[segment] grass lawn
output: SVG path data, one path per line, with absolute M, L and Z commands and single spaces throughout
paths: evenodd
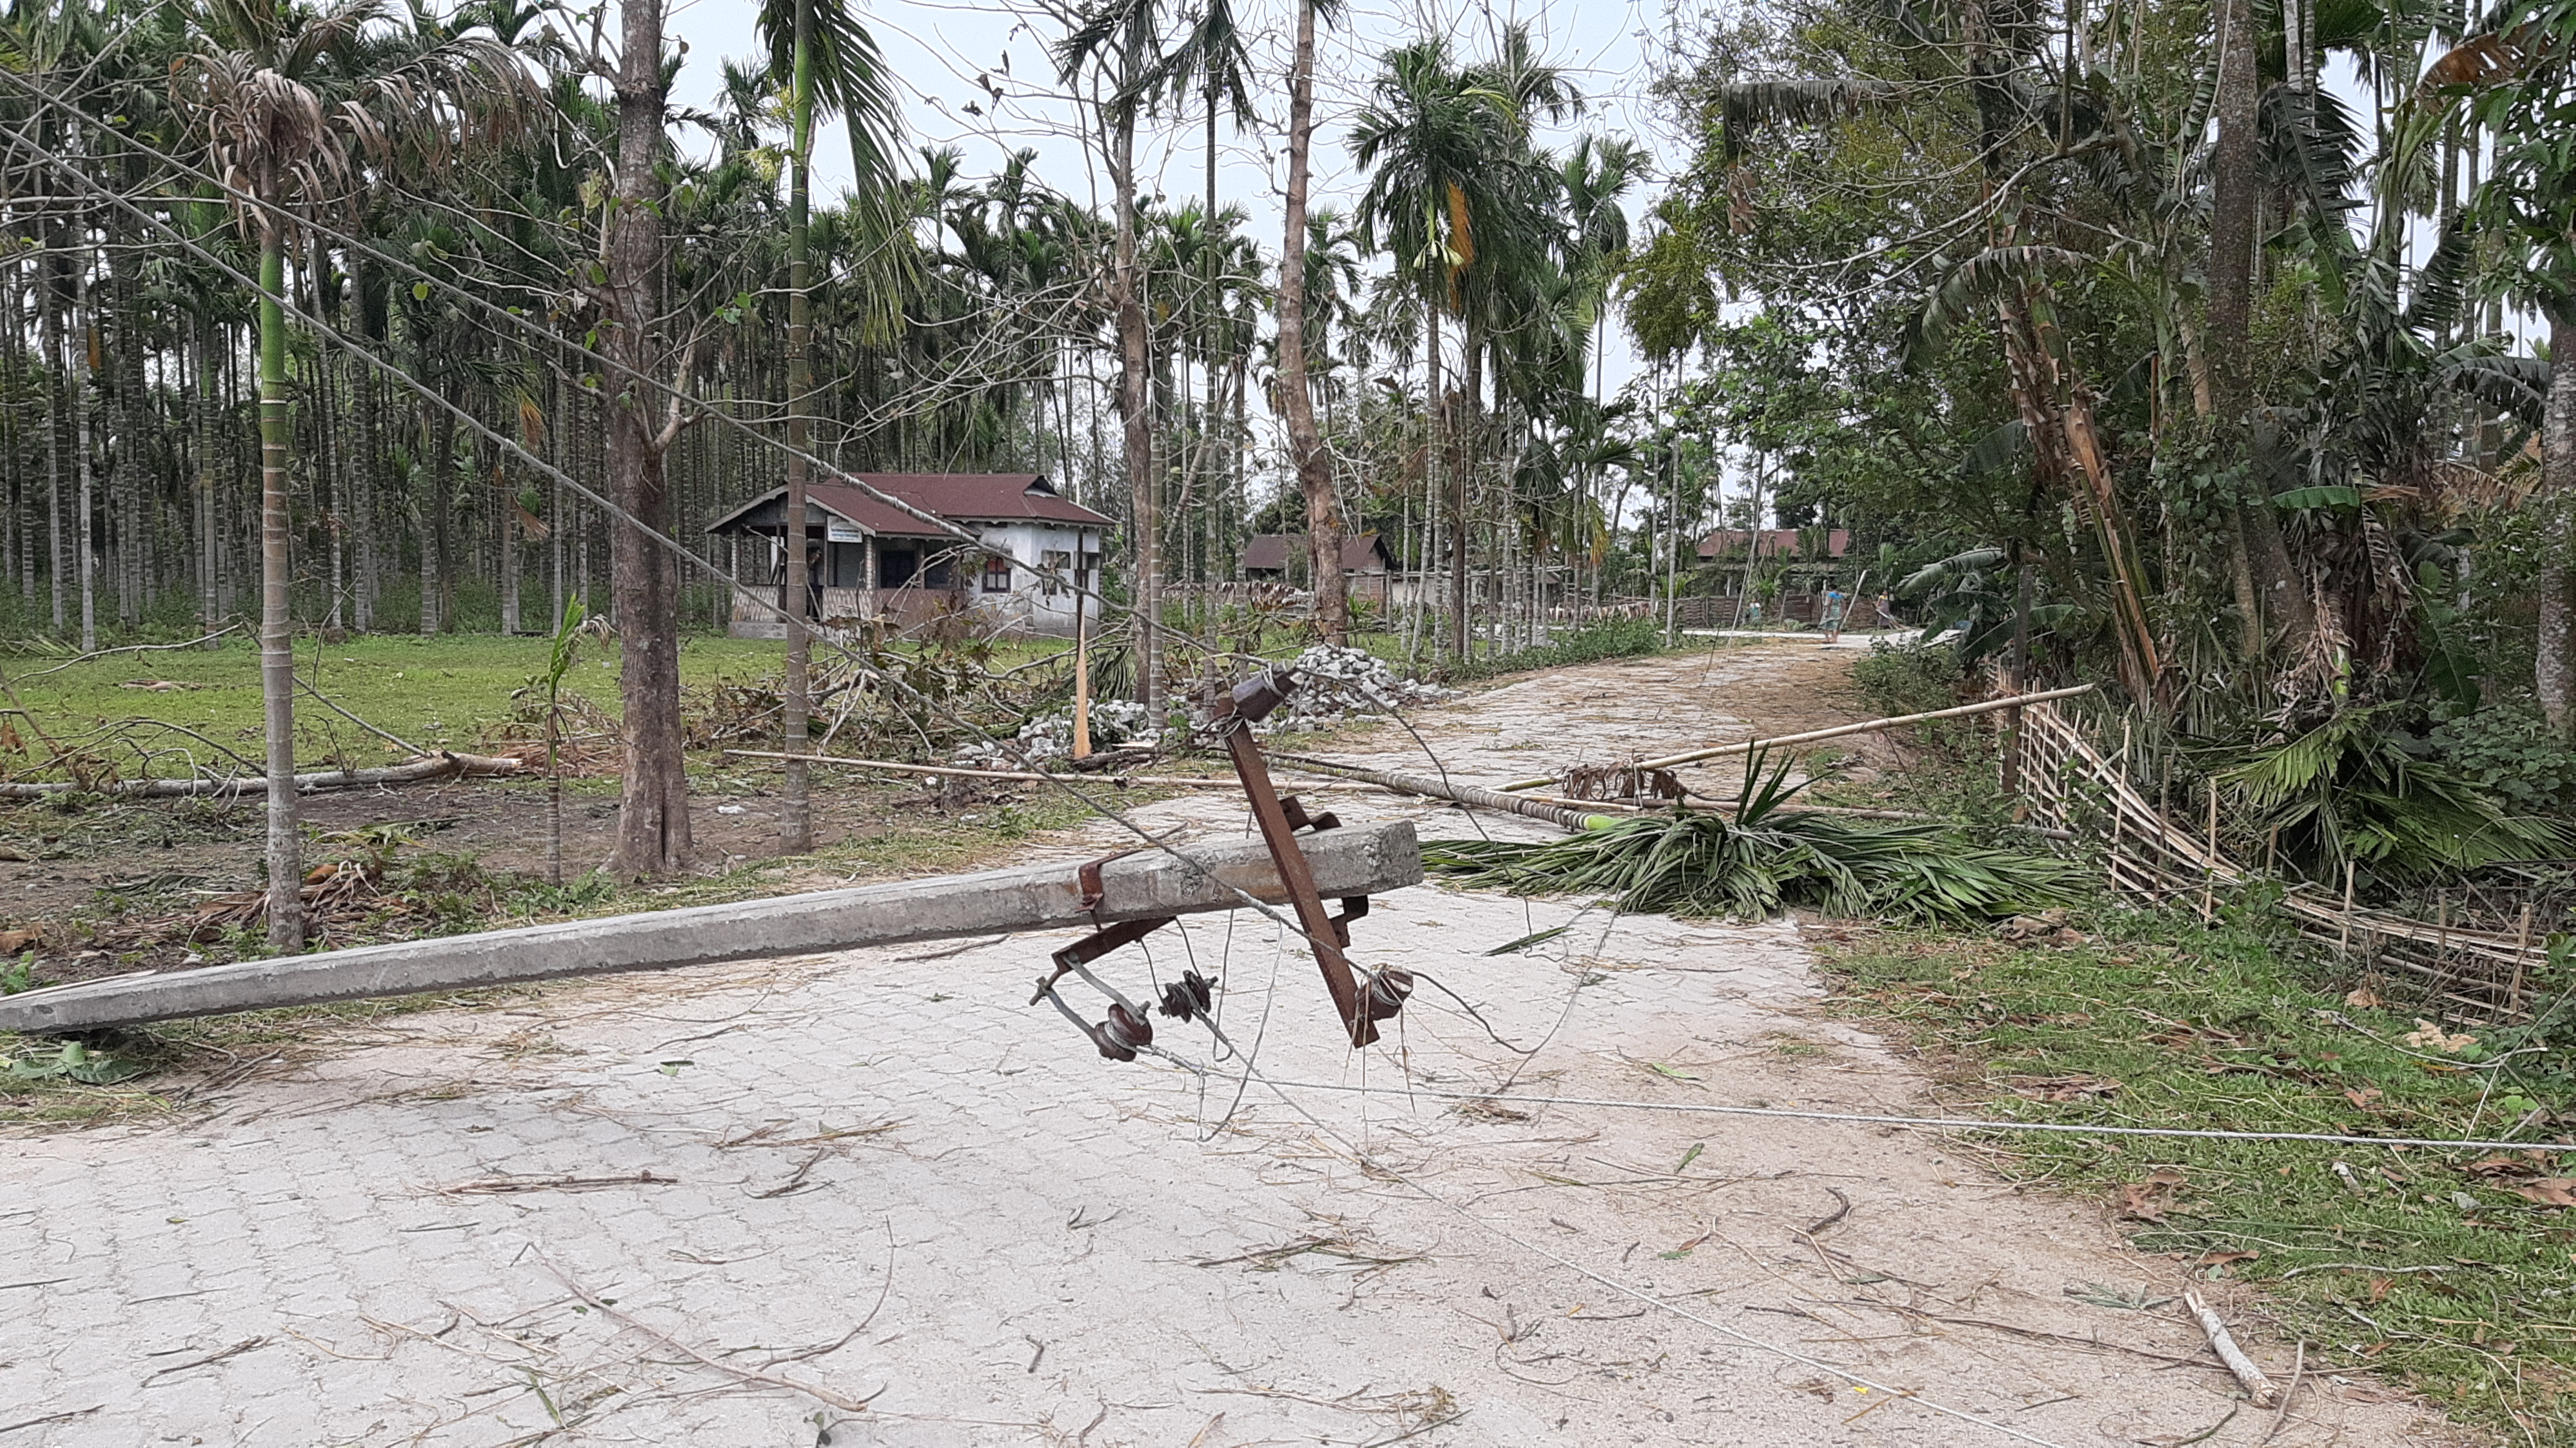
M 124 654 L 62 668 L 38 655 L 1 660 L 21 706 L 43 734 L 65 743 L 135 719 L 157 721 L 202 735 L 144 728 L 137 735 L 153 748 L 175 751 L 155 758 L 150 773 L 184 776 L 194 764 L 219 760 L 218 747 L 255 761 L 262 753 L 262 711 L 257 650 L 238 634 L 213 650 L 190 649 Z M 552 641 L 543 637 L 368 635 L 331 644 L 300 638 L 295 651 L 298 675 L 348 711 L 423 748 L 473 748 L 491 726 L 508 720 L 522 705 L 512 695 L 535 682 L 546 668 Z M 683 639 L 680 656 L 684 686 L 774 679 L 784 662 L 779 642 L 699 635 Z M 298 692 L 298 767 L 319 769 L 343 757 L 362 766 L 400 758 L 398 750 Z M 586 641 L 564 687 L 613 715 L 618 709 L 615 651 Z M 22 767 L 42 762 L 47 753 L 20 720 L 16 760 Z M 1060 644 L 1006 645 L 1004 664 L 1055 651 Z
M 2394 984 L 2345 977 L 2274 935 L 2268 910 L 2249 909 L 2214 931 L 2186 919 L 2109 910 L 2077 923 L 2090 938 L 2083 945 L 2016 945 L 1987 934 L 1853 930 L 1831 957 L 1840 1007 L 1910 1038 L 1954 1103 L 2024 1120 L 2390 1136 L 2565 1138 L 2576 1118 L 2576 1052 L 2540 1045 L 2539 1032 L 2449 1029 L 2432 1042 Z M 2102 1201 L 2143 1249 L 2177 1255 L 2199 1272 L 2262 1283 L 2285 1334 L 2305 1342 L 2309 1373 L 2374 1369 L 2402 1379 L 2459 1419 L 2495 1427 L 2506 1442 L 2576 1444 L 2576 1213 L 2564 1208 L 2573 1161 L 2538 1152 L 2451 1152 L 2345 1145 L 1995 1133 L 1981 1139 L 2006 1173 Z

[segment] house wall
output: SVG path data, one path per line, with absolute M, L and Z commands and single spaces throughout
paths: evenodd
M 821 579 L 820 617 L 828 632 L 835 621 L 860 620 L 899 630 L 920 626 L 943 614 L 967 613 L 1006 632 L 1068 638 L 1074 633 L 1079 593 L 1050 585 L 1028 567 L 988 568 L 991 559 L 957 558 L 949 587 L 925 587 L 919 574 L 906 586 L 869 588 L 845 585 L 848 559 L 836 558 Z M 1098 588 L 1102 530 L 1045 523 L 986 524 L 979 532 L 984 541 L 1024 565 L 1044 565 L 1052 554 L 1061 555 L 1060 568 L 1089 587 Z M 784 625 L 737 587 L 730 632 L 737 637 L 784 638 Z M 934 550 L 938 545 L 919 540 L 888 539 L 885 545 Z M 764 596 L 783 600 L 783 588 L 773 585 L 758 589 Z M 1099 604 L 1088 602 L 1093 629 L 1100 624 Z M 1002 585 L 997 591 L 987 591 L 987 578 Z
M 1000 581 L 1002 574 L 989 567 L 970 570 L 966 579 L 969 606 L 976 612 L 1005 621 L 1015 630 L 1047 636 L 1070 637 L 1075 632 L 1077 606 L 1088 603 L 1092 628 L 1099 625 L 1098 604 L 1069 589 L 1053 586 L 1027 567 L 1010 568 L 1006 588 L 1000 592 L 988 591 L 988 581 Z M 988 546 L 1005 551 L 1021 564 L 1042 565 L 1052 561 L 1069 576 L 1078 576 L 1085 585 L 1096 589 L 1103 541 L 1101 530 L 1035 521 L 985 525 L 979 532 Z

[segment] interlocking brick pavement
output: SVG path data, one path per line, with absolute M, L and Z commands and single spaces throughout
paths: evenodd
M 567 985 L 527 1003 L 389 1017 L 294 1070 L 252 1075 L 178 1126 L 29 1136 L 0 1145 L 0 1441 L 16 1444 L 1154 1444 L 1950 1444 L 2008 1440 L 1768 1354 L 1600 1285 L 1500 1235 L 1555 1253 L 1706 1319 L 2060 1444 L 2185 1438 L 2229 1412 L 2225 1374 L 1936 1322 L 1961 1316 L 2205 1358 L 2182 1322 L 2073 1304 L 2067 1282 L 2164 1280 L 2170 1266 L 2126 1251 L 2091 1208 L 2001 1186 L 1934 1137 L 1881 1129 L 1530 1105 L 1462 1112 L 1401 1087 L 1696 1101 L 1919 1107 L 1921 1078 L 1871 1037 L 1822 1016 L 1794 925 L 1693 924 L 1421 887 L 1386 896 L 1355 930 L 1355 957 L 1425 972 L 1476 1005 L 1495 1034 L 1427 987 L 1379 1051 L 1339 1048 L 1315 967 L 1255 914 L 1198 918 L 1106 963 L 1131 992 L 1190 963 L 1225 967 L 1224 1028 L 1268 1080 L 1393 1088 L 1388 1095 L 1290 1090 L 1312 1122 L 1261 1083 L 1238 1090 L 1206 1034 L 1164 1023 L 1159 1039 L 1210 1072 L 1104 1062 L 1027 988 L 1057 936 L 1022 936 L 945 955 L 926 946 Z M 1729 666 L 1660 662 L 1558 673 L 1440 710 L 1429 731 L 1444 754 L 1497 778 L 1572 728 L 1600 751 L 1693 742 Z M 2422 1442 L 2430 1421 L 2315 1378 L 2280 1444 Z M 1375 796 L 1333 796 L 1347 819 L 1410 812 L 1433 834 L 1464 830 L 1460 817 Z M 1156 825 L 1241 828 L 1218 800 L 1145 810 Z M 2269 1415 L 2241 1414 L 2208 1443 L 2253 1443 Z M 1527 953 L 1485 952 L 1556 924 L 1573 928 Z M 1071 859 L 1115 837 L 1098 826 L 1053 851 Z

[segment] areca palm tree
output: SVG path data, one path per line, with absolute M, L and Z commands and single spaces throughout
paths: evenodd
M 799 758 L 807 749 L 810 714 L 810 638 L 805 623 L 810 600 L 806 497 L 813 389 L 811 307 L 811 162 L 814 126 L 819 117 L 840 113 L 847 120 L 862 206 L 876 214 L 897 190 L 892 172 L 893 140 L 899 120 L 877 45 L 845 0 L 766 0 L 759 19 L 770 54 L 770 80 L 788 88 L 792 133 L 788 228 L 788 402 L 785 512 L 787 643 L 782 709 L 785 764 L 780 848 L 791 855 L 811 851 L 813 840 L 807 764 Z
M 235 196 L 240 222 L 259 249 L 258 360 L 261 455 L 261 668 L 267 742 L 269 946 L 280 951 L 298 950 L 305 940 L 294 769 L 288 490 L 294 430 L 288 386 L 285 259 L 303 217 L 346 202 L 365 158 L 387 154 L 401 140 L 412 154 L 433 158 L 491 128 L 476 123 L 515 111 L 528 86 L 511 53 L 486 33 L 427 34 L 422 45 L 378 26 L 386 12 L 385 0 L 208 0 L 188 17 L 193 46 L 176 68 L 174 84 L 214 171 Z
M 1461 67 L 1443 38 L 1428 37 L 1389 52 L 1350 138 L 1352 156 L 1371 176 L 1358 211 L 1372 243 L 1392 250 L 1397 271 L 1424 299 L 1427 392 L 1438 460 L 1447 406 L 1441 380 L 1440 319 L 1444 312 L 1462 325 L 1459 371 L 1472 421 L 1481 384 L 1476 319 L 1500 320 L 1507 307 L 1524 301 L 1532 273 L 1548 264 L 1556 173 L 1530 145 L 1530 116 L 1569 114 L 1581 102 L 1559 72 L 1537 60 L 1524 27 L 1508 28 L 1495 60 Z M 1467 462 L 1451 458 L 1448 470 L 1451 529 L 1450 652 L 1463 659 L 1468 649 Z
M 1161 0 L 1094 0 L 1077 14 L 1075 27 L 1053 48 L 1060 78 L 1070 83 L 1090 71 L 1097 87 L 1095 101 L 1106 135 L 1104 148 L 1113 196 L 1115 243 L 1109 290 L 1120 352 L 1118 410 L 1122 425 L 1123 458 L 1130 492 L 1131 570 L 1139 635 L 1135 645 L 1139 699 L 1151 713 L 1160 710 L 1162 681 L 1160 524 L 1150 394 L 1149 336 L 1139 269 L 1135 152 L 1137 123 L 1163 61 Z

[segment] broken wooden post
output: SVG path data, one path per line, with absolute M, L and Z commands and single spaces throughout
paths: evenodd
M 1240 908 L 1242 891 L 1270 904 L 1289 899 L 1266 845 L 1258 840 L 1208 846 L 1176 855 L 1149 846 L 1102 863 L 1098 906 L 1085 909 L 1076 861 L 479 933 L 68 984 L 0 997 L 0 1030 L 34 1033 L 71 1031 L 269 1008 L 818 953 L 874 945 L 1084 926 Z M 1296 839 L 1322 895 L 1364 897 L 1418 883 L 1424 876 L 1413 827 L 1402 822 L 1301 835 Z

